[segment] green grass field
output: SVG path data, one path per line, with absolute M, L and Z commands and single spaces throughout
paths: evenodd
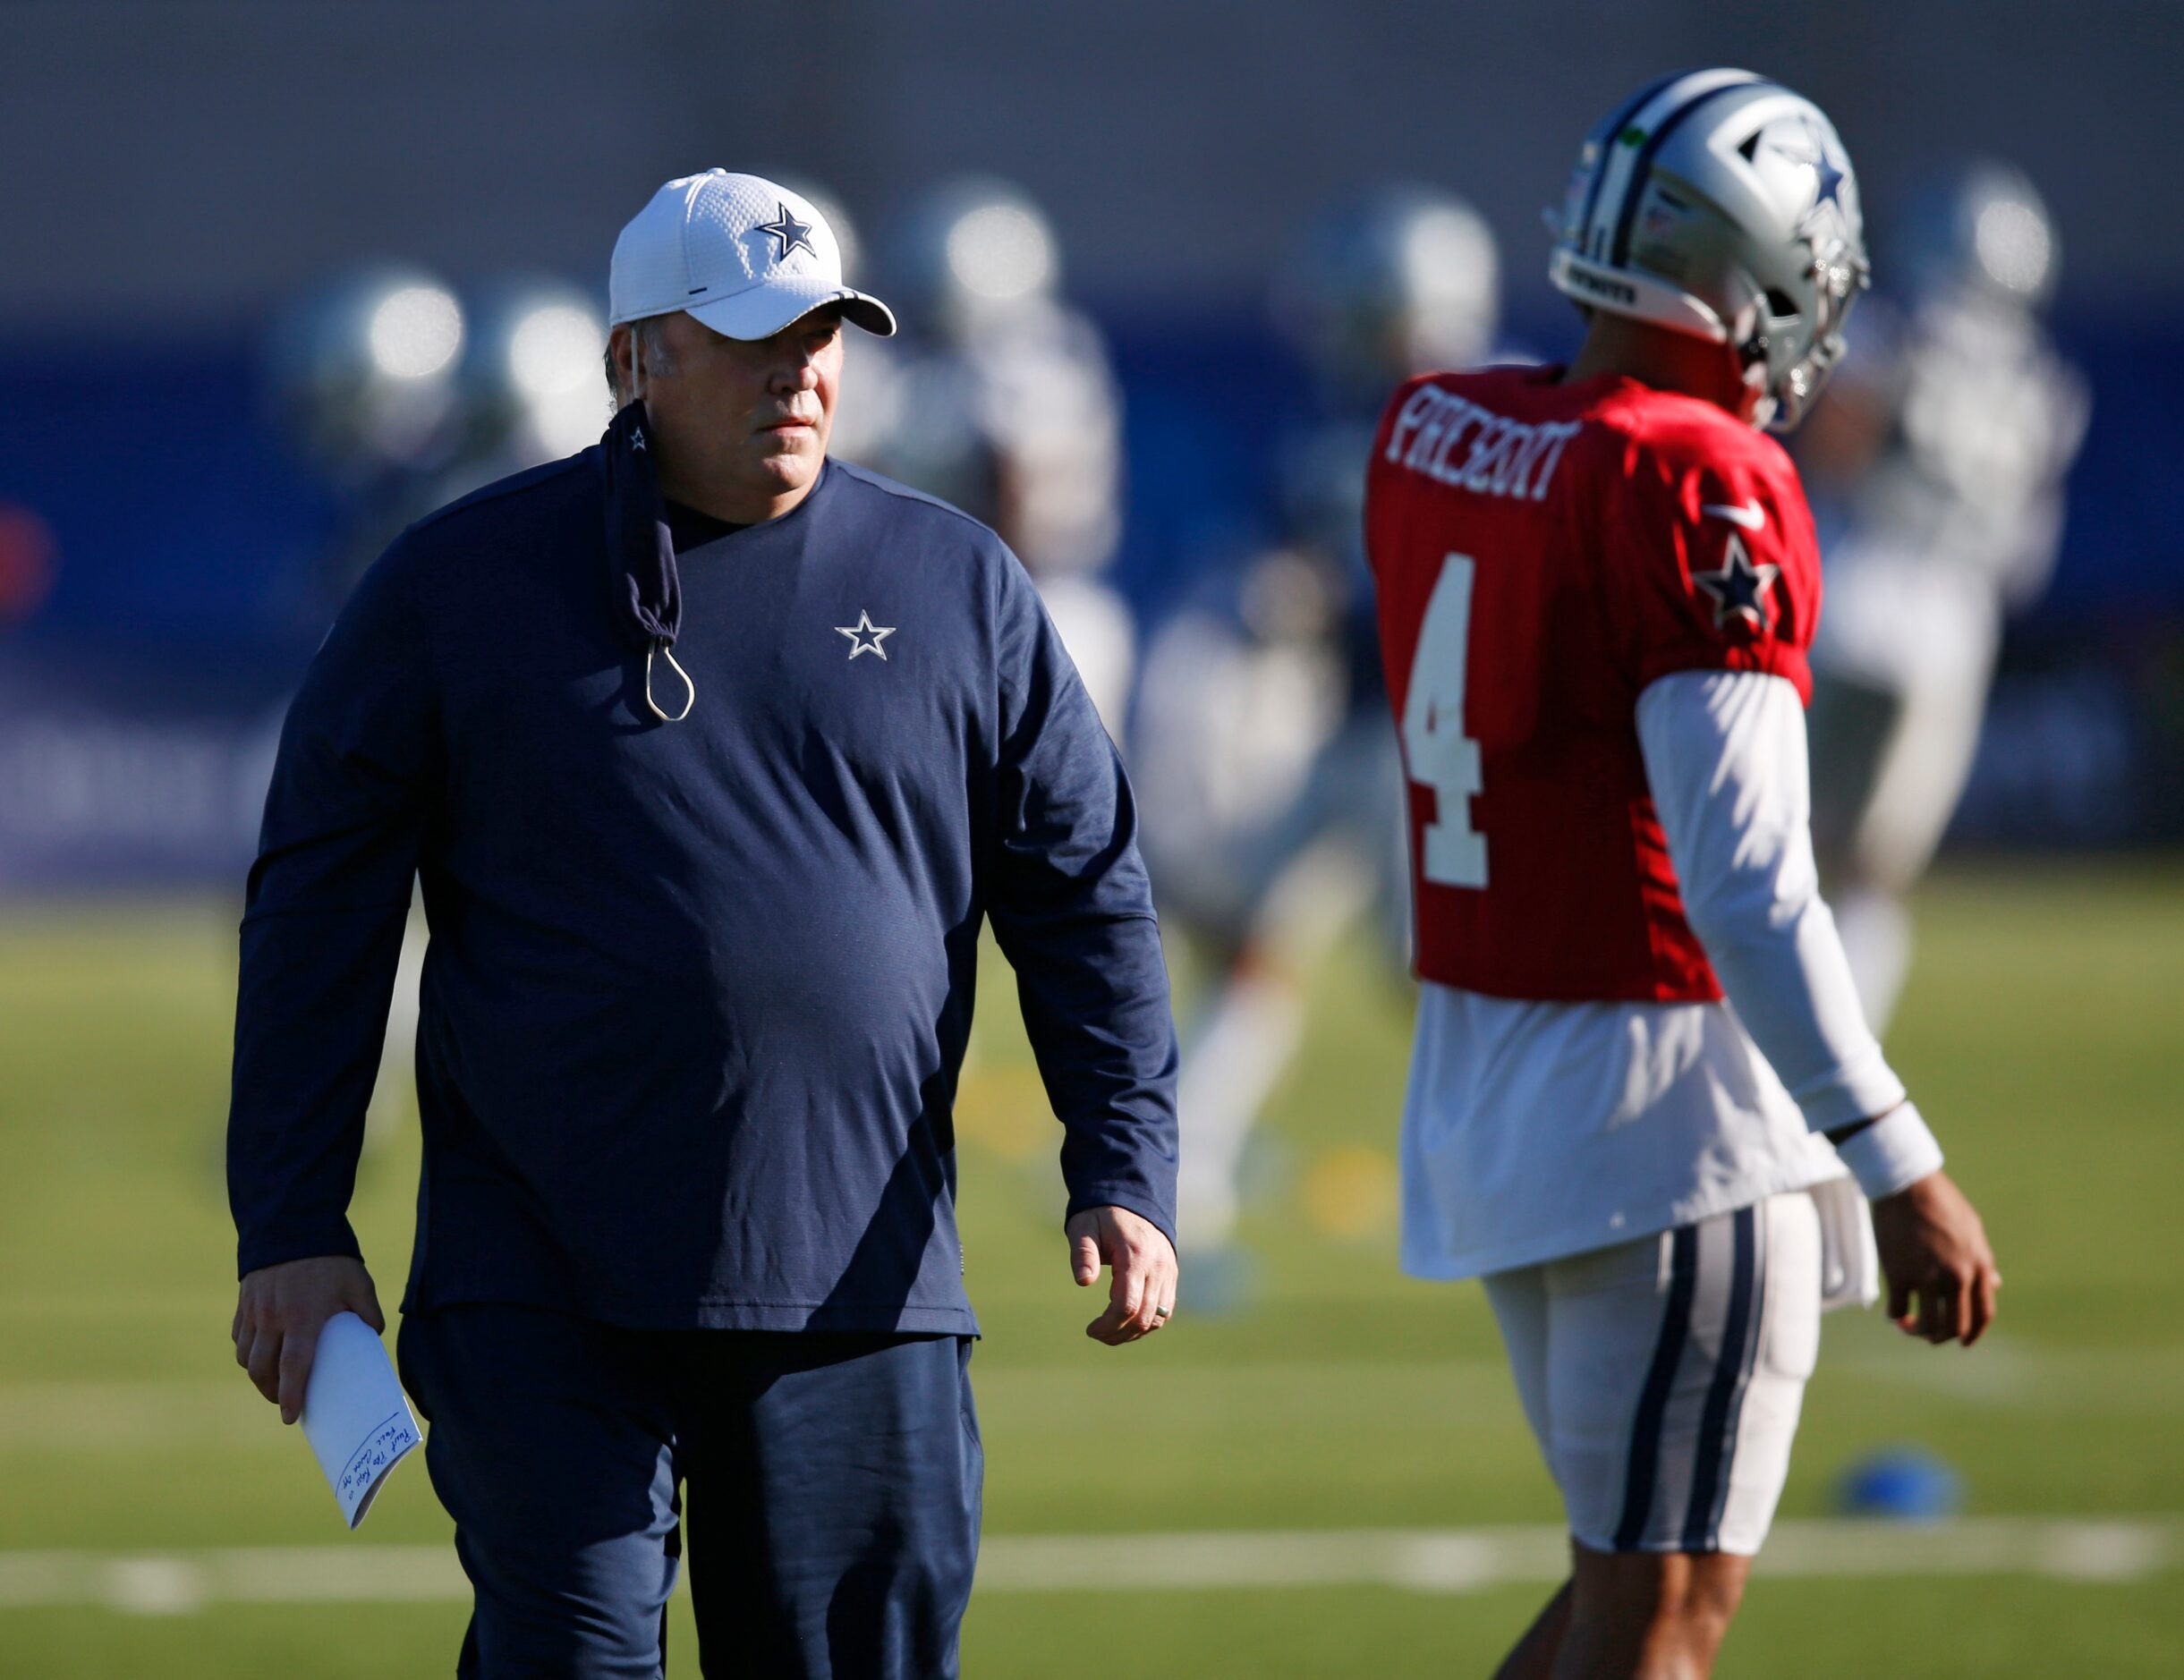
M 1448 1592 L 1342 1582 L 1338 1567 L 1259 1586 L 1041 1588 L 1021 1574 L 1017 1537 L 1549 1524 L 1556 1515 L 1475 1288 L 1410 1284 L 1396 1275 L 1390 1149 L 1405 1063 L 1407 1001 L 1360 945 L 1322 977 L 1310 1045 L 1273 1105 L 1248 1236 L 1259 1266 L 1247 1308 L 1219 1319 L 1190 1311 L 1151 1344 L 1114 1352 L 1081 1336 L 1092 1303 L 1067 1281 L 1052 1133 L 997 968 L 965 1091 L 963 1183 L 971 1287 L 988 1332 L 974 1365 L 988 1451 L 987 1529 L 993 1567 L 966 1625 L 965 1672 L 973 1676 L 1444 1676 L 1484 1673 L 1544 1593 L 1529 1582 Z M 431 1586 L 343 1572 L 345 1557 L 407 1557 L 425 1577 L 447 1534 L 420 1461 L 404 1466 L 361 1533 L 346 1537 L 300 1436 L 284 1431 L 233 1365 L 226 1333 L 234 1296 L 220 1160 L 232 988 L 233 911 L 224 904 L 152 903 L 0 913 L 0 1676 L 401 1676 L 449 1673 L 466 1609 Z M 1954 872 L 1921 899 L 1919 963 L 1891 1049 L 1987 1216 L 2007 1279 L 2001 1328 L 1976 1352 L 1915 1347 L 1872 1315 L 1831 1318 L 1783 1515 L 1824 1517 L 1843 1466 L 1880 1445 L 1923 1444 L 1954 1464 L 1978 1516 L 2171 1519 L 2184 1512 L 2184 1245 L 2176 1236 L 2184 1061 L 2184 869 L 2119 866 Z M 2174 1541 L 2083 1578 L 1947 1556 L 1941 1535 L 1926 1562 L 1965 1573 L 1891 1578 L 1876 1562 L 1823 1578 L 1760 1574 L 1720 1672 L 1744 1676 L 2164 1675 L 2184 1670 L 2184 1553 Z M 366 1159 L 357 1218 L 382 1289 L 393 1294 L 405 1265 L 416 1149 L 406 1133 Z M 226 1561 L 208 1598 L 191 1562 L 231 1548 L 308 1548 L 344 1602 L 246 1602 L 253 1579 L 283 1580 L 281 1557 Z M 698 1673 L 685 1601 L 678 1609 L 670 1672 Z

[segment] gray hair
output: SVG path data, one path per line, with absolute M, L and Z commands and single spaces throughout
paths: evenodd
M 645 379 L 674 376 L 677 370 L 676 361 L 660 331 L 659 317 L 645 317 L 628 323 L 633 352 Z M 617 412 L 637 395 L 627 388 L 631 369 L 628 361 L 616 356 L 611 332 L 603 355 L 604 368 L 614 409 Z

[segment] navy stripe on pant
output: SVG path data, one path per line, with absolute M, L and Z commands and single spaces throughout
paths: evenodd
M 1690 1316 L 1697 1282 L 1698 1234 L 1696 1227 L 1683 1227 L 1673 1232 L 1670 1286 L 1662 1314 L 1661 1326 L 1633 1425 L 1627 1472 L 1623 1510 L 1614 1541 L 1618 1549 L 1636 1548 L 1647 1525 L 1660 1471 L 1660 1448 L 1666 1412 L 1690 1329 Z
M 1670 1233 L 1665 1297 L 1646 1374 L 1631 1416 L 1619 1515 L 1612 1540 L 1616 1550 L 1676 1549 L 1696 1553 L 1718 1549 L 1735 1469 L 1743 1410 L 1764 1329 L 1770 1214 L 1765 1207 L 1747 1207 Z
M 1687 1552 L 1705 1552 L 1717 1547 L 1740 1408 L 1758 1344 L 1757 1310 L 1760 1299 L 1756 1210 L 1748 1207 L 1736 1211 L 1732 1222 L 1733 1262 L 1730 1293 L 1712 1379 L 1704 1404 L 1682 1547 Z
M 442 1309 L 405 1319 L 398 1342 L 404 1380 L 430 1425 L 425 1455 L 435 1489 L 456 1523 L 456 1547 L 477 1599 L 456 1672 L 466 1680 L 655 1680 L 665 1672 L 665 1606 L 677 1575 L 686 1498 L 693 1597 L 705 1673 L 799 1680 L 921 1680 L 957 1675 L 956 1642 L 976 1560 L 983 1459 L 968 1382 L 969 1338 L 851 1334 L 627 1330 L 531 1307 L 481 1305 Z

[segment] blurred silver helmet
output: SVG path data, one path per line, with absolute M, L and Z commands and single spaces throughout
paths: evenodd
M 1947 172 L 1915 192 L 1903 216 L 1900 259 L 1908 288 L 1923 296 L 1950 289 L 2031 310 L 2042 308 L 2053 293 L 2060 263 L 2059 242 L 2047 207 L 2033 183 L 2016 167 L 1998 160 L 1978 160 Z
M 528 466 L 574 453 L 596 440 L 611 409 L 601 362 L 607 338 L 599 310 L 589 296 L 564 282 L 535 279 L 505 281 L 486 290 L 475 301 L 460 377 L 475 446 L 506 451 L 512 460 Z
M 1857 187 L 1850 161 L 1831 122 L 1811 101 L 1746 71 L 1719 69 L 1678 74 L 1652 84 L 1618 107 L 1586 139 L 1566 195 L 1550 269 L 1551 284 L 1583 307 L 1622 314 L 1734 347 L 1762 398 L 1754 421 L 1783 431 L 1794 427 L 1843 352 L 1842 323 L 1869 278 Z
M 893 283 L 907 294 L 909 307 L 923 315 L 917 327 L 947 335 L 961 335 L 993 320 L 1005 319 L 1050 301 L 1058 291 L 1061 256 L 1051 225 L 1038 204 L 1019 187 L 994 176 L 961 176 L 939 182 L 915 199 L 896 230 L 887 265 Z
M 283 428 L 324 467 L 344 479 L 361 479 L 387 470 L 429 466 L 450 445 L 457 403 L 455 374 L 465 337 L 465 315 L 453 290 L 426 272 L 390 266 L 356 272 L 303 295 L 282 312 L 268 347 L 268 371 L 274 406 Z
M 1383 395 L 1388 383 L 1422 372 L 1476 363 L 1487 355 L 1497 330 L 1500 303 L 1499 249 L 1486 223 L 1466 202 L 1451 194 L 1412 182 L 1381 186 L 1333 206 L 1308 225 L 1277 273 L 1273 301 L 1277 324 L 1322 375 L 1338 384 L 1357 383 Z

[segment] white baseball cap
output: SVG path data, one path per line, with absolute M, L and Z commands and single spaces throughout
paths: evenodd
M 822 214 L 803 196 L 764 178 L 715 169 L 667 181 L 619 234 L 612 256 L 609 284 L 610 325 L 683 310 L 724 336 L 745 341 L 768 338 L 814 308 L 838 302 L 845 318 L 878 335 L 892 335 L 897 328 L 893 313 L 882 301 L 844 284 L 838 242 Z

